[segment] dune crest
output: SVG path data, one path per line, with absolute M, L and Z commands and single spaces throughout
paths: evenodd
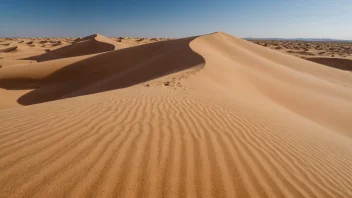
M 68 45 L 38 56 L 27 58 L 29 59 L 36 60 L 39 62 L 57 59 L 72 57 L 93 54 L 100 53 L 114 50 L 118 46 L 117 42 L 114 41 L 108 38 L 101 35 L 95 34 L 94 35 L 88 36 L 83 38 L 77 39 L 70 45 Z
M 348 73 L 262 47 L 221 32 L 202 36 L 147 44 L 110 52 L 35 63 L 30 66 L 19 66 L 0 69 L 0 85 L 8 91 L 6 96 L 26 88 L 30 92 L 19 97 L 30 97 L 33 103 L 44 103 L 0 110 L 0 196 L 8 197 L 207 197 L 352 197 L 352 139 L 350 118 L 352 114 L 352 77 Z
M 185 70 L 190 70 L 200 68 L 204 63 L 204 59 L 190 49 L 189 44 L 194 38 L 181 39 L 154 43 L 146 45 L 128 48 L 88 57 L 76 57 L 32 64 L 30 67 L 26 66 L 22 66 L 7 68 L 0 71 L 0 87 L 10 90 L 32 89 L 32 91 L 20 97 L 17 102 L 23 105 L 35 104 L 60 99 L 122 88 L 135 85 L 167 75 Z M 182 74 L 176 78 L 185 78 L 186 74 Z M 75 41 L 84 43 L 87 38 Z M 170 61 L 170 59 L 178 61 Z M 172 83 L 172 78 L 169 83 Z
M 207 81 L 221 85 L 221 89 L 217 87 L 211 91 L 225 90 L 229 92 L 235 90 L 242 97 L 235 97 L 251 105 L 256 106 L 259 100 L 261 105 L 269 102 L 265 105 L 270 113 L 273 107 L 279 105 L 285 109 L 293 112 L 313 121 L 323 125 L 330 125 L 335 129 L 340 128 L 347 136 L 352 136 L 351 130 L 352 124 L 349 120 L 352 111 L 351 107 L 352 95 L 351 91 L 352 85 L 352 76 L 348 73 L 339 70 L 326 67 L 298 58 L 280 53 L 276 51 L 255 45 L 247 41 L 233 37 L 224 33 L 219 33 L 197 38 L 193 44 L 193 49 L 205 58 L 206 62 L 204 69 L 199 73 L 200 79 L 197 78 L 197 83 L 201 83 L 197 89 L 204 89 L 203 82 L 205 77 Z M 266 109 L 260 106 L 257 106 L 258 109 Z M 326 108 L 327 105 L 335 108 Z M 308 108 L 314 111 L 307 111 Z
M 10 52 L 15 50 L 19 47 L 15 46 L 7 46 L 9 47 L 1 48 L 0 47 L 0 52 Z

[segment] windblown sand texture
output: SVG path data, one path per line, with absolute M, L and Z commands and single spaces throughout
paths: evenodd
M 99 52 L 81 55 L 81 51 L 77 49 L 78 56 L 70 56 L 38 62 L 7 66 L 0 69 L 0 130 L 0 197 L 278 197 L 352 197 L 352 76 L 350 72 L 325 66 L 245 41 L 224 33 L 216 33 L 202 36 L 180 39 L 157 41 L 120 46 L 124 39 L 103 39 L 105 44 L 117 43 L 114 49 L 106 48 Z M 79 45 L 77 40 L 67 46 Z M 98 39 L 96 35 L 88 39 Z M 91 52 L 96 49 L 83 49 Z
M 257 44 L 286 53 L 302 58 L 321 64 L 335 68 L 343 70 L 352 71 L 352 42 L 341 42 L 333 41 L 335 42 L 321 41 L 291 41 L 269 40 L 250 40 Z

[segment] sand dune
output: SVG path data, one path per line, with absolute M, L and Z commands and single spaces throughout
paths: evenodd
M 33 56 L 34 56 L 45 53 L 45 49 L 39 46 L 37 46 L 34 44 L 26 44 L 25 42 L 19 43 L 15 40 L 13 41 L 12 41 L 5 47 L 0 47 L 0 59 L 17 60 L 21 60 L 28 57 Z
M 0 52 L 9 52 L 13 51 L 17 49 L 17 46 L 8 46 L 10 47 L 0 48 Z
M 3 67 L 13 66 L 22 65 L 28 65 L 29 63 L 33 63 L 36 61 L 26 60 L 20 60 L 4 59 L 0 59 L 0 65 Z
M 2 46 L 8 46 L 12 43 L 6 42 L 5 43 L 1 43 Z M 2 42 L 4 42 L 3 40 Z
M 333 68 L 337 68 L 343 70 L 352 71 L 352 59 L 333 58 L 320 57 L 316 57 L 314 58 L 307 58 L 307 60 L 315 62 L 321 64 L 333 67 Z
M 165 42 L 160 42 L 148 45 L 124 49 L 98 55 L 70 64 L 61 64 L 62 60 L 57 60 L 35 64 L 29 66 L 15 67 L 3 69 L 0 73 L 0 87 L 7 89 L 36 89 L 31 92 L 27 93 L 17 100 L 19 103 L 24 105 L 40 103 L 64 98 L 95 93 L 130 86 L 160 77 L 164 75 L 196 67 L 201 65 L 205 62 L 203 58 L 191 50 L 188 43 L 194 38 L 188 38 Z M 170 57 L 178 61 L 170 62 Z M 57 67 L 58 64 L 65 67 Z M 72 61 L 66 60 L 70 63 Z
M 345 70 L 351 70 L 352 52 L 352 42 L 340 42 L 312 41 L 314 42 L 306 41 L 288 41 L 266 40 L 250 40 L 253 42 L 260 45 L 283 52 L 321 64 L 335 68 Z
M 70 45 L 51 51 L 42 55 L 28 58 L 29 59 L 36 60 L 39 62 L 57 59 L 70 57 L 79 56 L 110 51 L 115 49 L 117 45 L 117 43 L 110 39 L 100 35 L 96 34 L 90 36 L 79 39 L 76 39 L 75 42 Z M 42 47 L 47 47 L 47 41 L 40 41 L 38 42 L 42 44 L 46 44 Z
M 13 104 L 13 98 L 20 97 L 17 102 L 23 105 L 36 104 L 28 106 L 0 110 L 0 195 L 6 197 L 198 197 L 352 197 L 352 148 L 351 144 L 352 88 L 352 77 L 350 73 L 318 64 L 241 40 L 224 33 L 216 33 L 203 36 L 152 43 L 104 53 L 47 61 L 26 66 L 0 68 L 0 84 L 9 105 Z

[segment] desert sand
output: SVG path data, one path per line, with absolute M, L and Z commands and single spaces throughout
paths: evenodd
M 0 197 L 278 197 L 352 197 L 352 75 L 350 71 L 326 66 L 243 40 L 222 32 L 182 39 L 110 38 L 99 35 L 94 35 L 80 39 L 22 39 L 3 39 L 0 43 L 5 51 L 0 52 L 3 66 L 0 70 Z M 12 46 L 17 46 L 16 50 L 8 50 Z
M 324 41 L 292 41 L 288 40 L 284 41 L 276 40 L 250 40 L 253 42 L 260 45 L 273 49 L 296 56 L 305 59 L 321 64 L 335 68 L 341 69 L 343 70 L 352 71 L 352 42 L 344 42 L 330 41 L 332 42 Z

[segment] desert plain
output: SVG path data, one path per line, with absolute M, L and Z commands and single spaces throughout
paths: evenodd
M 344 42 L 259 41 L 247 41 L 222 32 L 180 39 L 150 38 L 132 38 L 126 37 L 110 38 L 97 34 L 81 38 L 0 38 L 0 197 L 275 197 L 352 197 L 352 43 Z

